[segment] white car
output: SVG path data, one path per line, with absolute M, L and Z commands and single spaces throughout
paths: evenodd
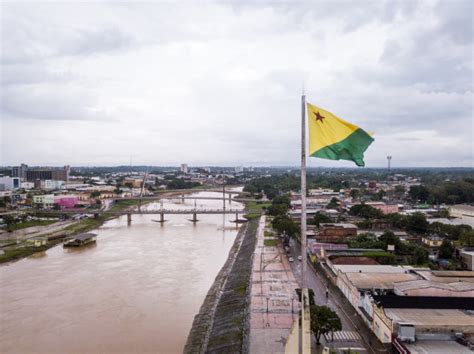
M 293 257 L 289 257 L 288 260 L 289 262 L 293 262 L 294 261 Z
M 300 261 L 302 261 L 302 257 L 300 254 L 298 257 L 299 262 Z

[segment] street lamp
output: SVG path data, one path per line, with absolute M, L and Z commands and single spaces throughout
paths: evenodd
M 270 297 L 268 294 L 266 297 L 266 312 L 268 313 L 269 312 L 268 303 L 270 299 Z
M 292 313 L 292 317 L 293 316 L 294 310 L 294 295 L 292 295 L 291 299 L 292 303 L 291 301 L 292 308 L 292 312 L 291 310 Z

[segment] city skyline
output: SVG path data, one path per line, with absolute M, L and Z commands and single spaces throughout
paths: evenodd
M 362 6 L 347 3 L 249 4 L 227 3 L 181 4 L 69 3 L 30 4 L 2 2 L 2 35 L 1 144 L 0 165 L 44 165 L 101 166 L 128 165 L 132 155 L 133 165 L 176 165 L 185 162 L 192 166 L 299 166 L 300 98 L 303 84 L 308 101 L 317 104 L 375 134 L 375 141 L 366 153 L 366 167 L 386 167 L 386 155 L 393 156 L 392 167 L 473 167 L 472 48 L 472 3 L 467 1 L 441 2 L 367 2 Z M 308 167 L 352 167 L 351 162 L 308 159 Z

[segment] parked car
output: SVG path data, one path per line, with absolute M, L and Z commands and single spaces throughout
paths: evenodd
M 294 261 L 293 257 L 290 257 L 288 258 L 289 262 L 293 262 Z
M 298 257 L 299 262 L 300 261 L 302 261 L 302 257 L 300 254 Z

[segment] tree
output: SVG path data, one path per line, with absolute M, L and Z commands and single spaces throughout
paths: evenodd
M 383 242 L 379 241 L 374 234 L 368 233 L 363 233 L 358 235 L 354 238 L 349 241 L 349 246 L 352 248 L 375 249 L 383 249 L 384 245 Z
M 360 198 L 361 194 L 359 190 L 357 189 L 353 189 L 350 191 L 350 195 L 352 199 L 356 199 Z
M 275 217 L 272 221 L 272 226 L 275 230 L 281 234 L 286 233 L 289 237 L 293 237 L 297 235 L 299 231 L 299 229 L 295 222 L 292 219 L 285 215 L 280 215 Z
M 455 249 L 451 242 L 450 241 L 445 239 L 440 246 L 438 252 L 438 257 L 444 259 L 451 259 L 455 251 Z
M 288 209 L 289 208 L 285 205 L 287 204 L 273 204 L 269 206 L 267 210 L 269 215 L 276 216 L 280 215 L 284 215 L 287 213 Z
M 420 246 L 415 246 L 412 258 L 412 263 L 417 264 L 415 265 L 425 264 L 429 262 L 429 253 L 427 250 Z
M 310 221 L 310 223 L 319 227 L 321 223 L 331 223 L 332 221 L 332 219 L 328 216 L 319 212 L 317 212 Z
M 310 307 L 311 325 L 311 329 L 316 339 L 317 344 L 320 344 L 320 339 L 321 335 L 341 330 L 342 326 L 341 321 L 337 314 L 328 307 L 326 306 L 319 306 L 315 305 Z
M 406 222 L 405 229 L 410 232 L 414 232 L 418 234 L 425 234 L 428 230 L 429 224 L 424 214 L 417 212 L 415 213 L 410 215 L 406 217 Z
M 385 215 L 380 210 L 376 209 L 369 205 L 363 204 L 359 204 L 351 207 L 349 211 L 349 214 L 356 216 L 362 217 L 367 219 L 376 218 L 381 218 Z
M 17 223 L 17 219 L 14 216 L 10 215 L 3 215 L 2 218 L 3 218 L 3 222 L 7 225 L 7 229 L 10 229 L 10 225 L 11 226 Z
M 100 191 L 92 191 L 90 195 L 92 198 L 96 198 L 100 197 L 101 194 Z
M 337 209 L 339 206 L 339 200 L 337 198 L 333 197 L 329 203 L 327 204 L 326 208 L 329 209 Z
M 379 240 L 383 245 L 383 249 L 386 250 L 388 245 L 394 245 L 396 253 L 400 253 L 400 250 L 402 242 L 399 237 L 395 235 L 392 231 L 386 231 L 380 236 Z
M 281 195 L 273 198 L 272 203 L 273 205 L 277 205 L 282 204 L 287 206 L 287 208 L 289 208 L 291 207 L 291 203 L 290 198 L 286 195 Z
M 460 242 L 462 246 L 473 247 L 474 245 L 474 230 L 471 229 L 471 230 L 464 231 L 460 234 L 459 239 Z
M 430 194 L 429 190 L 425 187 L 421 185 L 417 185 L 419 186 L 411 186 L 408 193 L 409 193 L 410 198 L 415 202 L 419 201 L 423 202 L 425 202 L 429 199 Z
M 52 209 L 57 211 L 60 210 L 61 210 L 61 208 L 59 204 L 55 203 L 54 204 L 52 208 Z

